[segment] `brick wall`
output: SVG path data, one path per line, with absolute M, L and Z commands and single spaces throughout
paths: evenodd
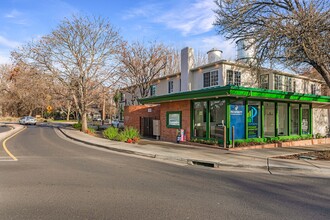
M 166 125 L 166 112 L 171 111 L 181 111 L 182 113 L 182 127 L 185 131 L 186 136 L 187 140 L 190 140 L 190 101 L 174 101 L 176 102 L 161 103 L 160 108 L 160 130 L 161 134 L 160 139 L 165 141 L 174 142 L 176 141 L 177 133 L 177 129 L 173 128 L 167 128 Z
M 137 129 L 141 132 L 140 129 L 140 118 L 143 117 L 153 117 L 151 118 L 159 119 L 160 117 L 160 106 L 158 105 L 139 105 L 135 106 L 125 106 L 124 109 L 124 125 L 133 127 Z M 149 112 L 148 110 L 149 108 Z

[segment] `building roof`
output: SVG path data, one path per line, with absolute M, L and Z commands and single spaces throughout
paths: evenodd
M 164 102 L 168 102 L 186 100 L 195 100 L 213 98 L 227 97 L 236 98 L 244 98 L 268 101 L 266 100 L 279 101 L 287 101 L 301 103 L 312 103 L 314 107 L 330 108 L 330 96 L 324 96 L 308 94 L 303 94 L 290 92 L 286 92 L 275 90 L 271 90 L 256 88 L 252 88 L 237 86 L 227 85 L 229 86 L 222 86 L 210 87 L 198 90 L 183 92 L 174 93 L 170 94 L 139 99 L 139 102 L 143 104 L 155 104 Z

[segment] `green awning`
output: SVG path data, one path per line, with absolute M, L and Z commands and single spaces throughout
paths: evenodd
M 313 106 L 317 107 L 330 108 L 330 97 L 317 95 L 296 93 L 292 92 L 287 92 L 275 90 L 270 90 L 258 88 L 251 88 L 236 86 L 231 86 L 221 86 L 205 88 L 203 89 L 184 92 L 174 93 L 170 94 L 139 99 L 139 102 L 143 104 L 158 104 L 164 102 L 178 101 L 185 100 L 193 100 L 224 97 L 241 98 L 253 99 L 264 100 L 285 101 L 305 103 L 313 103 Z

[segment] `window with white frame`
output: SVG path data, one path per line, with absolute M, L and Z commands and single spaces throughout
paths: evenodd
M 156 85 L 151 85 L 150 88 L 150 96 L 155 96 L 156 94 Z
M 308 83 L 305 79 L 303 82 L 303 91 L 304 93 L 308 93 Z
M 174 88 L 173 85 L 173 80 L 169 80 L 171 81 L 168 81 L 168 93 L 173 93 Z
M 240 86 L 241 84 L 241 72 L 237 71 L 229 70 L 227 70 L 227 85 L 231 85 Z
M 269 89 L 269 75 L 267 74 L 265 75 L 261 75 L 260 78 L 260 87 L 264 89 Z
M 317 92 L 316 85 L 315 84 L 311 84 L 311 94 L 314 94 L 314 96 Z
M 218 80 L 219 80 L 218 76 L 218 72 L 217 70 L 215 71 L 207 72 L 203 74 L 203 87 L 217 86 L 218 84 Z
M 296 92 L 296 88 L 297 84 L 296 86 L 296 80 L 294 79 L 292 79 L 292 84 L 293 84 L 292 88 L 292 92 Z
M 274 89 L 277 90 L 283 90 L 283 76 L 275 74 L 274 77 Z
M 292 92 L 292 79 L 291 77 L 285 76 L 284 81 L 284 91 L 291 92 Z

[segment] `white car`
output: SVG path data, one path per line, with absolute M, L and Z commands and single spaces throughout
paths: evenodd
M 113 127 L 120 128 L 124 128 L 124 122 L 121 120 L 113 120 L 111 124 Z
M 36 118 L 35 118 L 31 116 L 25 116 L 23 117 L 19 120 L 20 125 L 21 124 L 24 125 L 28 125 L 28 124 L 32 125 L 36 125 L 37 121 Z

